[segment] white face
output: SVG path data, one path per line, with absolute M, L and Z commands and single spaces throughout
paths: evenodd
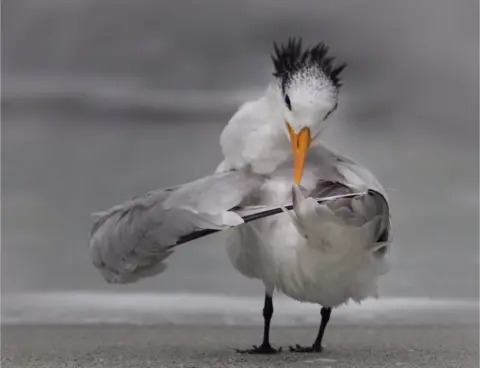
M 309 68 L 296 73 L 286 84 L 283 96 L 284 108 L 284 116 L 285 120 L 283 124 L 288 123 L 297 134 L 304 128 L 309 128 L 312 139 L 319 135 L 327 125 L 327 120 L 332 112 L 336 109 L 338 93 L 336 88 L 332 84 L 330 80 L 316 68 Z

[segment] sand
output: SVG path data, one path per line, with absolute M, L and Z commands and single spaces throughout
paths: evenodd
M 272 342 L 274 346 L 284 346 L 284 352 L 273 356 L 242 355 L 235 352 L 233 348 L 243 348 L 260 341 L 261 328 L 228 326 L 216 327 L 190 326 L 2 326 L 2 367 L 28 368 L 33 367 L 130 367 L 189 367 L 193 368 L 214 367 L 311 367 L 333 368 L 420 367 L 458 367 L 473 368 L 478 367 L 478 325 L 408 326 L 333 326 L 328 327 L 323 353 L 290 353 L 286 347 L 293 343 L 307 344 L 313 340 L 317 328 L 272 328 Z

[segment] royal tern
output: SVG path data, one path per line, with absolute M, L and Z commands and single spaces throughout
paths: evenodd
M 227 252 L 234 267 L 244 276 L 261 280 L 265 286 L 263 343 L 243 352 L 254 353 L 274 353 L 280 351 L 269 344 L 270 323 L 273 313 L 273 295 L 274 289 L 298 301 L 314 303 L 321 305 L 321 324 L 313 345 L 289 347 L 294 352 L 317 352 L 322 350 L 322 339 L 333 308 L 352 300 L 359 302 L 367 297 L 377 297 L 377 278 L 388 271 L 385 253 L 391 241 L 390 213 L 385 190 L 369 170 L 326 147 L 319 139 L 328 119 L 337 107 L 340 85 L 340 74 L 346 64 L 338 65 L 328 54 L 328 47 L 323 43 L 304 50 L 301 39 L 290 39 L 286 45 L 274 46 L 273 62 L 275 69 L 272 80 L 263 96 L 240 107 L 223 130 L 220 140 L 224 158 L 214 174 L 174 188 L 156 190 L 95 215 L 96 220 L 91 233 L 90 245 L 93 262 L 109 283 L 128 283 L 163 272 L 166 267 L 165 260 L 179 244 L 218 230 L 228 229 Z M 293 212 L 284 207 L 292 203 Z

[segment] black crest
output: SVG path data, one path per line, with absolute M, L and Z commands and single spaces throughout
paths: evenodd
M 319 68 L 332 83 L 338 89 L 342 84 L 339 77 L 342 70 L 346 67 L 346 62 L 335 66 L 334 57 L 328 56 L 328 46 L 321 42 L 312 48 L 302 49 L 302 39 L 290 38 L 287 44 L 279 46 L 274 41 L 274 49 L 275 53 L 272 58 L 275 68 L 274 76 L 282 79 L 282 90 L 285 91 L 285 88 L 292 76 L 298 71 L 306 67 L 315 66 Z

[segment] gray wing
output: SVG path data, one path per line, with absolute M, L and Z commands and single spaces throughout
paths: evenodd
M 369 189 L 362 195 L 349 196 L 349 194 L 355 194 L 356 190 L 346 184 L 338 182 L 325 180 L 319 180 L 315 188 L 307 196 L 317 198 L 332 196 L 343 196 L 343 197 L 324 202 L 323 215 L 330 215 L 342 220 L 345 223 L 356 227 L 360 227 L 371 224 L 372 238 L 372 246 L 379 252 L 385 252 L 388 244 L 391 240 L 391 233 L 390 208 L 387 200 L 383 194 L 373 189 Z M 294 198 L 294 207 L 295 205 L 295 196 Z
M 202 234 L 202 231 L 212 231 L 219 230 L 244 223 L 241 216 L 229 210 L 238 205 L 248 194 L 262 183 L 261 177 L 251 174 L 246 171 L 231 171 L 215 174 L 175 188 L 154 191 L 128 201 L 103 212 L 93 214 L 95 219 L 90 238 L 90 247 L 93 264 L 98 268 L 106 281 L 112 283 L 130 283 L 142 278 L 155 275 L 164 271 L 166 267 L 164 260 L 172 253 L 174 244 L 186 241 L 191 234 Z
M 308 197 L 318 198 L 336 195 L 345 195 L 357 192 L 364 192 L 366 195 L 347 198 L 340 198 L 326 203 L 327 208 L 339 219 L 350 225 L 361 227 L 370 224 L 375 228 L 372 232 L 372 243 L 374 247 L 382 248 L 380 243 L 388 243 L 391 239 L 390 209 L 386 191 L 371 171 L 350 159 L 335 152 L 323 146 L 313 148 L 310 159 L 311 164 L 315 169 L 316 182 L 314 188 L 302 193 Z M 325 211 L 324 215 L 328 215 Z

